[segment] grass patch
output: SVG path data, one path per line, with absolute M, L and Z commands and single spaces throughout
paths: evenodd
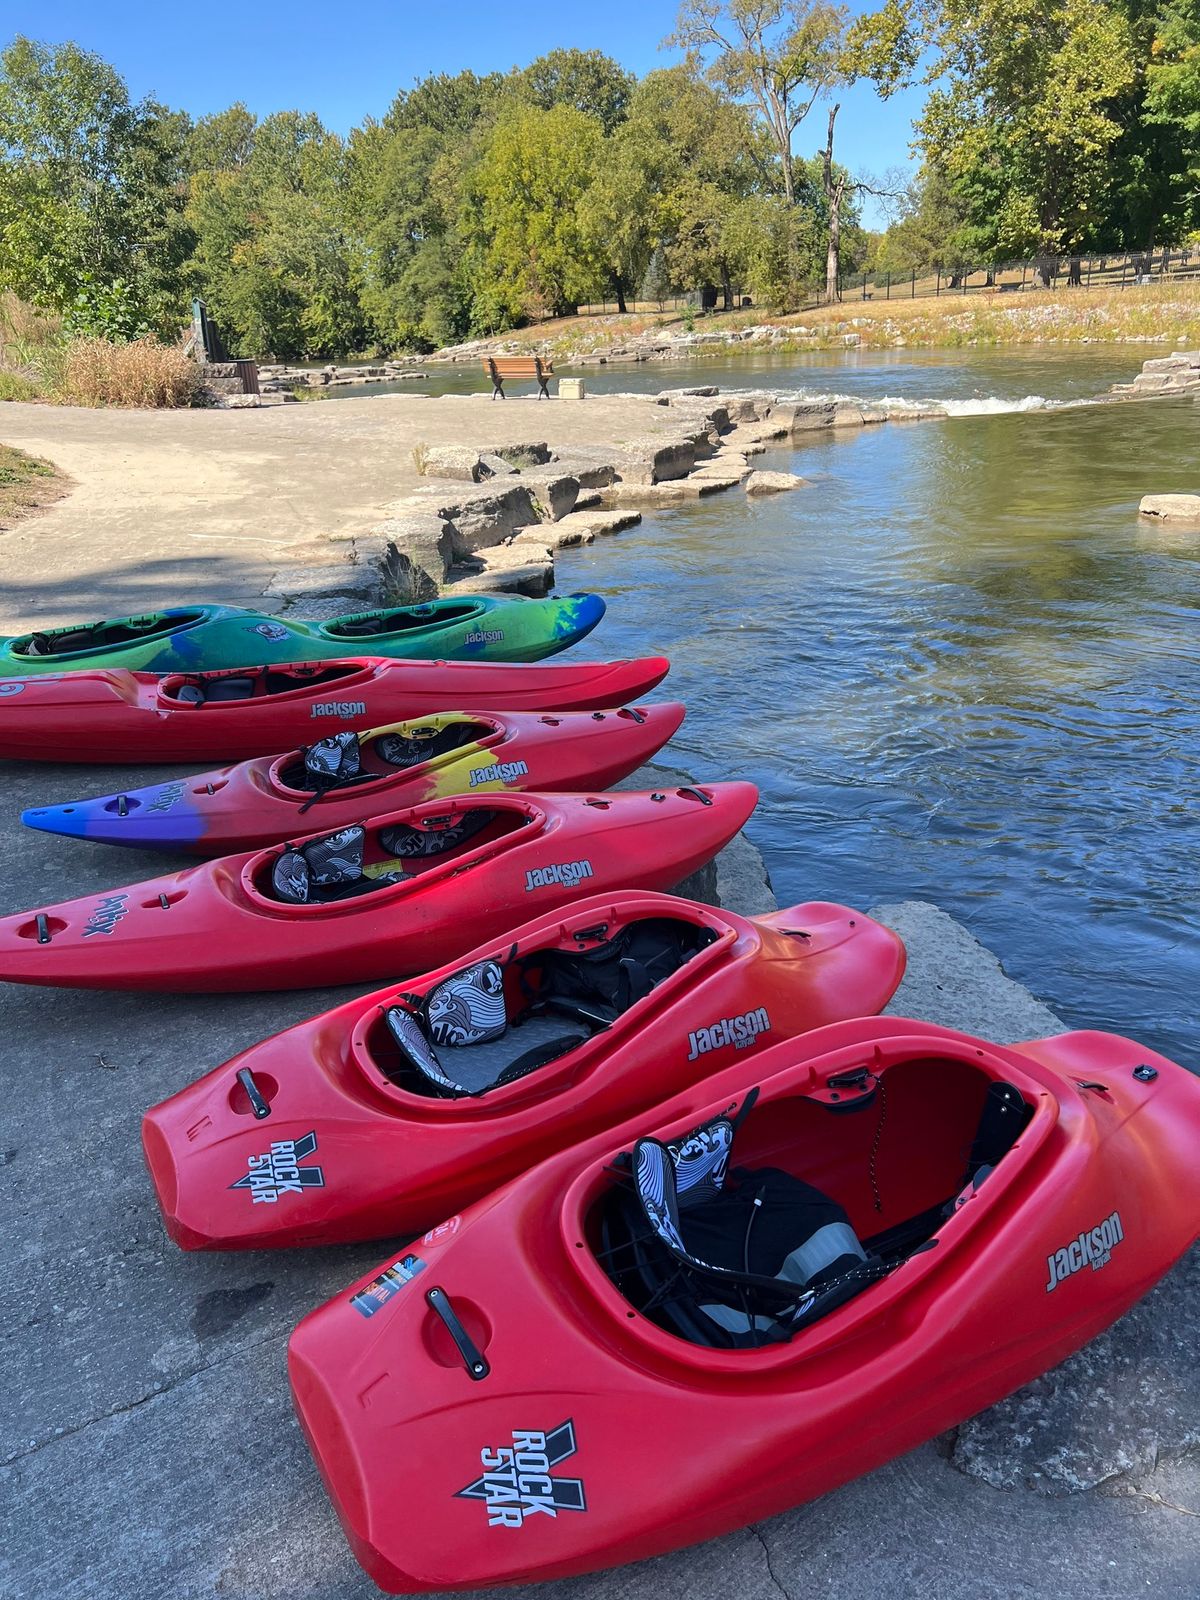
M 29 401 L 38 398 L 41 392 L 37 384 L 22 373 L 0 368 L 0 402 L 9 401 Z
M 9 528 L 22 516 L 61 497 L 70 486 L 66 477 L 50 462 L 31 456 L 13 447 L 0 444 L 0 531 Z
M 327 390 L 323 387 L 316 387 L 305 384 L 299 384 L 292 388 L 291 393 L 297 401 L 307 403 L 326 400 L 329 396 Z

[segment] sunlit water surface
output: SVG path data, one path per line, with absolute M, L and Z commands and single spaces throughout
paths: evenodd
M 1118 1029 L 1200 1068 L 1194 1036 L 1200 977 L 1196 811 L 1200 782 L 1200 530 L 1172 531 L 1140 521 L 1135 508 L 1143 492 L 1196 489 L 1197 405 L 1185 400 L 1122 406 L 1069 406 L 881 426 L 772 453 L 760 464 L 799 470 L 813 483 L 797 493 L 749 501 L 738 491 L 646 517 L 640 527 L 557 558 L 559 589 L 599 589 L 610 612 L 583 652 L 605 657 L 665 650 L 674 666 L 663 690 L 688 702 L 680 758 L 699 777 L 751 776 L 763 792 L 750 832 L 765 855 L 781 903 L 826 896 L 862 906 L 910 896 L 934 901 L 959 918 L 1070 1025 Z M 1126 348 L 825 360 L 819 364 L 704 363 L 713 382 L 918 398 L 1077 401 L 1132 373 L 1148 351 Z M 656 369 L 650 387 L 695 380 L 698 369 Z

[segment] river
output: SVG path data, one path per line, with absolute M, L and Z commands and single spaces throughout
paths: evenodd
M 1191 400 L 1005 411 L 1035 395 L 1059 402 L 1082 399 L 1135 372 L 1146 353 L 1123 346 L 776 360 L 705 361 L 688 368 L 599 369 L 606 387 L 659 387 L 688 381 L 950 400 L 978 413 L 930 423 L 882 426 L 772 452 L 761 463 L 803 472 L 811 488 L 753 501 L 736 491 L 646 517 L 638 528 L 557 557 L 559 589 L 597 588 L 610 601 L 609 615 L 585 648 L 593 656 L 664 650 L 674 662 L 665 690 L 690 706 L 678 743 L 681 762 L 703 778 L 751 776 L 763 792 L 750 832 L 766 858 L 780 903 L 827 897 L 863 906 L 900 898 L 932 899 L 964 923 L 1072 1026 L 1121 1030 L 1200 1069 L 1194 1037 L 1200 966 L 1197 800 L 1200 790 L 1200 535 L 1142 523 L 1135 513 L 1142 492 L 1196 489 L 1197 407 Z

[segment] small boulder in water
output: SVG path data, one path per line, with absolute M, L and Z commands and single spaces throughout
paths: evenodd
M 808 480 L 791 472 L 758 470 L 750 473 L 745 484 L 746 493 L 750 495 L 767 494 L 795 489 L 806 485 Z
M 1181 521 L 1200 524 L 1200 494 L 1173 493 L 1145 495 L 1139 503 L 1139 514 L 1145 517 L 1162 520 Z

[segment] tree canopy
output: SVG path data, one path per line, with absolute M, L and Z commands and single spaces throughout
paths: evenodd
M 179 327 L 196 293 L 242 351 L 287 357 L 430 347 L 567 311 L 584 302 L 710 291 L 729 304 L 738 290 L 777 310 L 836 295 L 841 274 L 866 262 L 894 272 L 1183 242 L 1200 228 L 1200 0 L 885 0 L 878 10 L 854 14 L 834 0 L 683 0 L 672 42 L 684 58 L 639 80 L 599 50 L 558 49 L 509 72 L 437 74 L 400 91 L 384 115 L 339 136 L 300 108 L 258 118 L 241 103 L 198 121 L 151 100 L 134 101 L 115 68 L 77 45 L 17 40 L 0 55 L 0 281 L 27 301 L 62 312 L 70 328 L 122 338 Z M 869 184 L 837 162 L 833 136 L 849 84 L 869 81 L 881 96 L 923 79 L 929 92 L 915 131 L 921 166 L 886 234 L 869 243 L 859 224 L 860 195 Z

